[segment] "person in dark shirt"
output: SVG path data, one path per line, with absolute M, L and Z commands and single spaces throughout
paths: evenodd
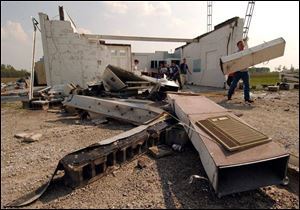
M 182 84 L 180 78 L 180 69 L 178 65 L 174 62 L 172 62 L 171 65 L 171 69 L 170 69 L 172 73 L 172 80 L 176 81 L 174 82 L 178 81 L 180 89 L 182 89 Z
M 186 79 L 187 81 L 186 76 L 187 72 L 189 72 L 190 75 L 191 73 L 189 69 L 187 64 L 186 63 L 186 58 L 184 58 L 183 61 L 184 62 L 180 64 L 180 76 L 181 84 L 184 85 L 186 84 Z

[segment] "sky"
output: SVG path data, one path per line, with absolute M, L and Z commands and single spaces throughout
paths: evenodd
M 58 6 L 63 6 L 74 22 L 79 32 L 106 35 L 122 35 L 158 37 L 183 38 L 193 38 L 207 32 L 207 1 L 184 1 L 169 2 L 165 1 L 147 2 L 119 2 L 115 1 L 107 2 L 103 1 L 91 2 L 87 1 L 81 2 L 73 2 L 55 1 L 51 2 L 43 1 L 21 2 L 5 1 L 1 1 L 1 64 L 9 64 L 18 69 L 31 69 L 33 37 L 33 28 L 31 16 L 35 17 L 39 21 L 38 12 L 46 13 L 50 19 L 58 19 Z M 286 43 L 284 56 L 272 60 L 263 64 L 256 65 L 256 67 L 266 66 L 272 70 L 280 65 L 290 68 L 292 64 L 295 68 L 299 68 L 299 2 L 295 1 L 291 2 L 287 1 L 256 1 L 248 35 L 249 37 L 248 46 L 252 47 L 277 38 L 282 37 L 285 39 Z M 237 16 L 244 18 L 246 13 L 248 1 L 213 1 L 212 5 L 212 24 L 214 26 L 231 18 Z M 164 51 L 173 52 L 175 48 L 185 43 L 142 42 L 106 40 L 109 43 L 122 43 L 131 44 L 132 48 L 132 52 L 145 52 Z M 36 44 L 35 61 L 38 61 L 43 55 L 42 45 L 40 32 L 38 30 Z

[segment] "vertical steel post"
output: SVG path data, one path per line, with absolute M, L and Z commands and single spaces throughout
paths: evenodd
M 34 20 L 35 19 L 32 19 L 34 28 L 33 35 L 33 41 L 32 56 L 31 72 L 30 88 L 29 91 L 29 99 L 30 101 L 33 97 L 33 93 L 34 79 L 34 61 L 35 49 L 36 33 L 36 26 Z

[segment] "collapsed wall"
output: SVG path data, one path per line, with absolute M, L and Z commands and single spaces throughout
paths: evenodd
M 82 34 L 75 33 L 69 21 L 49 20 L 47 14 L 39 13 L 44 56 L 44 60 L 47 84 L 49 86 L 61 84 L 66 84 L 71 82 L 80 86 L 86 88 L 88 82 L 96 81 L 100 79 L 105 68 L 109 64 L 115 65 L 128 70 L 131 70 L 131 45 L 115 44 L 106 44 L 102 41 L 89 39 Z

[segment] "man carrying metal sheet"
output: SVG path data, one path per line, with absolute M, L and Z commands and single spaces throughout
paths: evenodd
M 244 96 L 245 102 L 253 103 L 254 101 L 250 99 L 250 94 L 249 75 L 248 70 L 247 68 L 239 71 L 236 71 L 233 76 L 232 83 L 231 81 L 230 87 L 228 93 L 228 100 L 231 100 L 231 98 L 234 93 L 234 91 L 237 86 L 238 81 L 241 79 L 242 79 L 244 87 Z M 244 40 L 243 42 L 242 40 L 237 43 L 237 44 L 239 51 L 240 51 L 244 50 L 245 46 Z

